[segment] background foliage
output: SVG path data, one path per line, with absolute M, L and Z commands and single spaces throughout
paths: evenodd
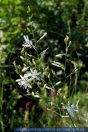
M 88 122 L 87 108 L 88 104 L 87 105 L 88 100 L 87 96 L 88 90 L 88 62 L 87 64 L 88 56 L 88 4 L 88 0 L 26 0 L 28 1 L 22 0 L 15 0 L 17 1 L 9 0 L 1 0 L 0 3 L 0 74 L 0 115 L 1 131 L 4 131 L 8 126 L 9 130 L 10 130 L 17 126 L 23 127 L 26 126 L 25 122 L 25 118 L 29 119 L 28 120 L 29 127 L 44 127 L 59 126 L 57 127 L 64 126 L 71 126 L 71 128 L 74 124 L 77 126 L 87 126 Z M 44 80 L 38 84 L 35 82 L 33 82 L 33 86 L 40 89 L 35 89 L 40 93 L 38 93 L 42 100 L 41 103 L 33 96 L 32 92 L 34 92 L 34 96 L 36 94 L 34 90 L 27 93 L 24 89 L 20 87 L 16 81 L 19 77 L 25 73 L 24 71 L 22 74 L 22 69 L 25 68 L 29 71 L 31 67 L 38 70 L 43 74 L 39 77 Z M 70 119 L 70 117 L 64 118 L 61 116 L 64 114 L 64 110 L 57 109 L 58 107 L 63 109 L 62 104 L 63 103 L 67 105 L 69 101 L 72 104 L 78 104 L 79 113 L 77 114 L 76 118 Z M 24 41 L 23 35 L 28 35 L 30 40 L 31 40 L 37 49 L 37 54 L 33 49 L 29 49 L 23 50 L 25 49 L 21 47 Z M 55 88 L 55 92 L 61 94 L 59 97 L 56 93 L 54 100 L 54 104 L 57 104 L 57 106 L 53 105 L 54 108 L 51 108 L 50 105 L 51 96 L 44 97 L 43 93 L 49 94 L 50 90 L 53 86 Z M 46 113 L 41 116 L 40 120 L 35 120 L 38 112 L 44 114 L 42 108 L 44 107 L 45 112 L 49 106 L 50 110 L 55 111 L 56 115 L 55 119 L 52 123 L 52 118 L 49 110 L 48 117 Z M 25 104 L 31 101 L 33 105 L 31 112 L 25 111 Z M 47 31 L 47 36 L 42 39 L 42 40 L 38 42 L 39 38 Z M 66 35 L 70 36 L 67 42 L 66 40 Z M 61 82 L 60 85 L 55 86 L 57 82 Z M 46 89 L 45 91 L 41 91 L 42 87 Z M 71 40 L 71 44 L 68 48 L 68 46 Z M 50 89 L 45 88 L 47 85 Z M 31 95 L 32 99 L 28 99 Z M 21 105 L 20 102 L 24 102 Z M 35 64 L 33 64 L 33 59 L 34 61 Z M 86 119 L 84 118 L 87 114 Z M 44 56 L 44 58 L 41 57 Z M 22 107 L 22 109 L 19 108 Z

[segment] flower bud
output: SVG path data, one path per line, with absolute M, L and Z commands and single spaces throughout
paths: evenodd
M 45 113 L 48 112 L 48 108 L 43 108 L 43 112 Z
M 29 110 L 30 108 L 30 104 L 31 106 L 30 102 L 27 102 L 25 106 L 26 110 Z
M 50 92 L 50 96 L 55 96 L 55 89 L 53 88 L 51 88 Z

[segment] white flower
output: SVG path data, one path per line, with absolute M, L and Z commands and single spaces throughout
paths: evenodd
M 35 50 L 35 47 L 32 42 L 31 39 L 30 41 L 28 35 L 24 36 L 26 35 L 23 36 L 25 41 L 23 45 L 22 46 L 26 48 L 27 47 L 34 48 Z
M 31 67 L 30 70 L 30 72 L 28 72 L 23 76 L 30 77 L 30 80 L 40 80 L 38 76 L 39 76 L 40 72 L 38 73 L 36 69 L 34 71 Z
M 36 69 L 34 71 L 31 67 L 30 69 L 32 77 L 31 75 L 31 77 L 37 80 L 40 80 L 38 76 L 39 76 L 40 72 L 38 73 Z
M 38 74 L 37 70 L 32 70 L 34 69 L 30 68 L 30 71 L 27 72 L 23 75 L 25 76 L 19 76 L 22 78 L 17 80 L 17 81 L 20 86 L 22 86 L 27 89 L 28 88 L 32 88 L 31 84 L 30 84 L 32 80 L 38 80 L 39 81 L 40 80 L 38 76 L 39 76 L 40 72 Z
M 30 81 L 27 77 L 23 76 L 23 78 L 21 75 L 21 79 L 19 79 L 17 80 L 18 84 L 18 85 L 23 86 L 26 90 L 28 88 L 32 88 L 31 84 L 30 86 Z
M 75 111 L 79 111 L 77 110 L 76 110 L 74 105 L 72 104 L 73 105 L 68 104 L 66 107 L 66 109 L 68 112 L 70 116 L 74 117 L 75 115 Z

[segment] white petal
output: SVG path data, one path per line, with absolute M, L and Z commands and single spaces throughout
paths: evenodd
M 24 78 L 26 78 L 31 77 L 31 73 L 30 72 L 26 72 L 28 73 L 24 74 Z
M 23 36 L 25 41 L 25 43 L 27 39 L 25 35 Z
M 31 73 L 33 73 L 33 69 L 31 67 L 30 69 Z
M 22 80 L 17 83 L 22 86 L 23 85 L 26 83 Z
M 36 75 L 35 78 L 36 80 L 40 80 Z

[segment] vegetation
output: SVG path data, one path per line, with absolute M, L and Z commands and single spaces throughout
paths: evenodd
M 87 18 L 88 10 L 88 4 L 87 0 L 26 0 L 15 0 L 17 1 L 9 0 L 0 1 L 0 59 L 0 123 L 0 131 L 4 132 L 8 128 L 9 132 L 15 127 L 87 127 L 88 121 L 88 80 L 88 62 L 87 64 L 88 56 L 88 16 Z

